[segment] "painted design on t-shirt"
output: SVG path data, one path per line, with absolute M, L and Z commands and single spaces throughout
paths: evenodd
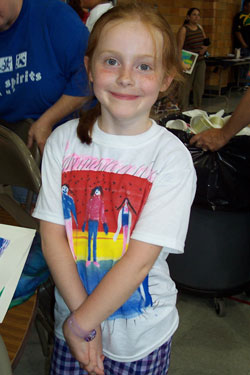
M 104 202 L 102 198 L 103 194 L 103 190 L 101 186 L 97 186 L 92 189 L 91 193 L 91 197 L 87 203 L 86 212 L 86 217 L 82 227 L 82 232 L 85 232 L 86 223 L 88 223 L 88 255 L 86 263 L 86 267 L 89 267 L 92 261 L 95 266 L 99 268 L 100 264 L 98 263 L 96 255 L 97 245 L 97 237 L 99 222 L 101 221 L 104 231 L 107 236 L 108 232 L 108 227 L 105 216 L 104 209 Z
M 16 55 L 16 63 L 15 68 L 18 69 L 23 68 L 27 66 L 27 53 L 26 51 L 21 53 L 20 53 Z
M 0 73 L 11 72 L 13 69 L 13 65 L 12 56 L 4 56 L 6 57 L 1 57 L 0 60 Z
M 130 236 L 130 229 L 132 221 L 132 215 L 131 210 L 136 216 L 136 212 L 130 202 L 128 198 L 127 197 L 123 200 L 122 204 L 116 209 L 120 211 L 119 212 L 117 220 L 117 229 L 113 237 L 113 240 L 116 241 L 122 227 L 123 235 L 123 244 L 122 255 L 124 254 L 128 245 Z
M 106 274 L 124 254 L 128 248 L 129 240 L 150 192 L 155 174 L 151 166 L 142 166 L 139 173 L 139 167 L 128 165 L 122 165 L 114 160 L 100 159 L 82 156 L 80 161 L 78 155 L 72 155 L 63 161 L 62 184 L 69 188 L 71 198 L 75 206 L 77 220 L 71 222 L 75 257 L 78 271 L 86 290 L 90 294 Z M 153 305 L 149 289 L 149 278 L 147 277 L 133 294 L 109 319 L 126 318 L 124 319 L 134 318 L 144 313 L 146 308 Z M 69 210 L 64 210 L 66 215 L 66 225 L 68 225 Z M 71 233 L 67 229 L 67 235 Z M 110 171 L 110 165 L 113 166 Z M 72 216 L 72 210 L 69 215 Z
M 69 187 L 67 184 L 63 184 L 62 187 L 62 202 L 64 217 L 66 231 L 71 251 L 73 256 L 75 260 L 77 259 L 74 251 L 73 238 L 72 215 L 72 213 L 77 227 L 77 220 L 76 211 L 75 207 L 74 200 L 69 194 Z
M 13 56 L 8 56 L 0 57 L 0 73 L 12 73 L 12 76 L 7 78 L 3 83 L 3 87 L 1 87 L 0 96 L 9 95 L 13 94 L 18 86 L 39 81 L 43 78 L 41 72 L 36 72 L 27 69 L 28 55 L 27 50 L 17 54 Z

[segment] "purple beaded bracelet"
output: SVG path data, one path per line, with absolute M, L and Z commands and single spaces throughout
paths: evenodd
M 84 339 L 86 342 L 90 342 L 91 341 L 95 338 L 96 334 L 96 330 L 94 329 L 90 331 L 86 331 L 81 328 L 76 321 L 75 317 L 74 316 L 74 311 L 69 317 L 67 320 L 67 322 L 68 326 L 73 333 L 80 338 Z

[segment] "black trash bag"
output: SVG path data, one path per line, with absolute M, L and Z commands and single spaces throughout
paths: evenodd
M 168 129 L 174 134 L 183 142 L 190 152 L 193 160 L 197 175 L 197 188 L 194 200 L 195 205 L 214 210 L 233 211 L 250 211 L 250 136 L 238 136 L 234 137 L 222 148 L 215 152 L 206 151 L 189 144 L 189 140 L 193 136 L 181 130 Z
M 182 113 L 174 113 L 170 114 L 160 120 L 159 125 L 166 126 L 166 123 L 171 120 L 175 120 L 179 119 L 184 121 L 188 124 L 190 123 L 191 119 L 191 117 L 186 115 Z M 168 129 L 171 130 L 176 130 L 174 129 Z M 178 136 L 177 133 L 176 135 Z
M 169 131 L 178 137 L 190 151 L 190 153 L 192 149 L 197 149 L 197 148 L 190 145 L 189 142 L 193 134 L 187 133 L 187 132 L 183 130 L 167 128 L 168 132 Z

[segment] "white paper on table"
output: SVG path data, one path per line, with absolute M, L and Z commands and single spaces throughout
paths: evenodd
M 2 322 L 7 311 L 16 288 L 24 266 L 36 231 L 33 229 L 24 228 L 15 226 L 0 224 L 0 323 Z

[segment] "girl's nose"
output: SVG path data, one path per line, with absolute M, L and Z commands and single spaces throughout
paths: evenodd
M 121 67 L 120 71 L 119 69 L 119 74 L 117 80 L 118 84 L 122 85 L 123 86 L 128 86 L 133 85 L 134 81 L 133 77 L 133 73 L 131 69 L 127 67 Z

